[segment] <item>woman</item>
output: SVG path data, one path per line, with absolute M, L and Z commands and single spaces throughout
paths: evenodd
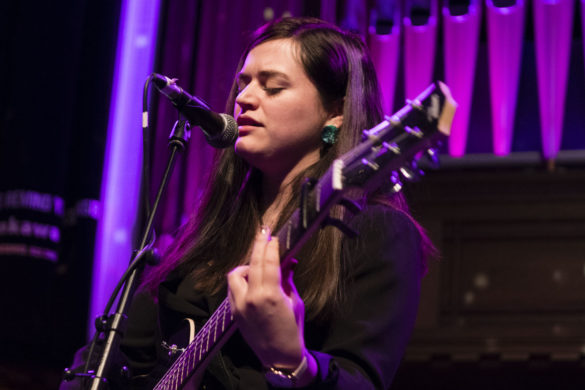
M 345 238 L 339 230 L 329 227 L 319 230 L 296 256 L 298 264 L 280 268 L 278 239 L 271 239 L 271 232 L 278 231 L 298 205 L 303 178 L 320 178 L 336 158 L 356 145 L 361 137 L 361 130 L 376 125 L 382 118 L 376 74 L 361 39 L 322 21 L 310 18 L 285 18 L 260 28 L 242 55 L 226 110 L 234 113 L 240 132 L 234 149 L 220 152 L 206 194 L 195 216 L 187 223 L 166 255 L 162 264 L 148 273 L 142 287 L 158 297 L 156 307 L 145 293 L 135 299 L 122 349 L 135 374 L 150 372 L 157 363 L 157 346 L 177 330 L 183 317 L 191 317 L 200 328 L 227 294 L 238 330 L 210 362 L 202 382 L 207 389 L 260 389 L 272 386 L 351 389 L 389 388 L 414 324 L 418 301 L 420 278 L 424 272 L 429 243 L 421 229 L 410 217 L 400 196 L 388 196 L 381 192 L 357 195 L 365 210 L 348 223 L 361 234 L 357 239 Z M 349 222 L 349 214 L 335 209 L 335 215 Z

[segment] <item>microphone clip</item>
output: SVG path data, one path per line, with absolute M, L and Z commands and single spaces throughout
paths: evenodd
M 171 132 L 169 136 L 169 146 L 176 146 L 183 150 L 185 149 L 188 142 L 190 138 L 191 134 L 190 124 L 188 120 L 182 119 L 178 119 L 175 123 Z

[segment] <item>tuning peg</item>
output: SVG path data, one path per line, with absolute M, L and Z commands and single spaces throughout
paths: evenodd
M 407 133 L 411 134 L 420 139 L 421 138 L 424 136 L 423 132 L 417 127 L 416 126 L 414 127 L 405 126 L 404 129 Z
M 394 115 L 390 116 L 386 115 L 384 116 L 385 120 L 389 122 L 391 126 L 398 126 L 401 124 L 401 120 L 399 116 L 398 115 Z
M 415 109 L 421 111 L 423 110 L 423 106 L 419 99 L 415 99 L 411 100 L 410 99 L 406 99 L 406 103 Z
M 396 193 L 400 192 L 403 187 L 403 185 L 400 179 L 400 176 L 398 172 L 394 171 L 393 171 L 390 176 L 390 181 L 392 186 L 390 190 L 392 193 Z
M 362 160 L 361 161 L 364 166 L 367 166 L 373 170 L 376 171 L 380 168 L 380 165 L 374 162 L 369 160 L 366 158 L 362 158 Z
M 397 155 L 401 153 L 400 147 L 399 147 L 397 143 L 393 143 L 383 142 L 382 145 L 384 152 L 386 151 L 390 151 Z
M 437 169 L 440 167 L 439 156 L 438 150 L 434 148 L 430 148 L 425 151 L 424 155 L 429 164 L 432 169 Z
M 405 166 L 400 168 L 399 171 L 403 179 L 409 182 L 413 182 L 417 181 L 421 178 L 420 177 L 424 175 L 424 171 L 418 168 L 416 161 L 412 161 L 410 165 L 411 166 Z

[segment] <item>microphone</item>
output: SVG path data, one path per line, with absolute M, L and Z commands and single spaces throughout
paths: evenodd
M 203 132 L 208 143 L 215 148 L 225 148 L 234 144 L 238 136 L 238 127 L 234 118 L 227 114 L 220 114 L 213 112 L 207 104 L 200 99 L 191 95 L 185 91 L 175 83 L 176 79 L 171 79 L 163 75 L 152 73 L 152 80 L 155 87 L 163 94 L 169 98 L 171 102 L 186 119 L 193 125 L 199 126 Z

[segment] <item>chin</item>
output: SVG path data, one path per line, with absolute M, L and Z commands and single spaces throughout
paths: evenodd
M 265 172 L 267 168 L 271 168 L 274 164 L 274 157 L 272 157 L 263 150 L 257 148 L 253 148 L 249 147 L 244 143 L 236 142 L 234 149 L 235 153 L 249 164 L 258 169 Z
M 258 158 L 260 154 L 258 152 L 255 148 L 250 147 L 245 140 L 238 139 L 234 146 L 234 150 L 236 154 L 245 160 L 249 163 L 253 165 L 253 161 Z

